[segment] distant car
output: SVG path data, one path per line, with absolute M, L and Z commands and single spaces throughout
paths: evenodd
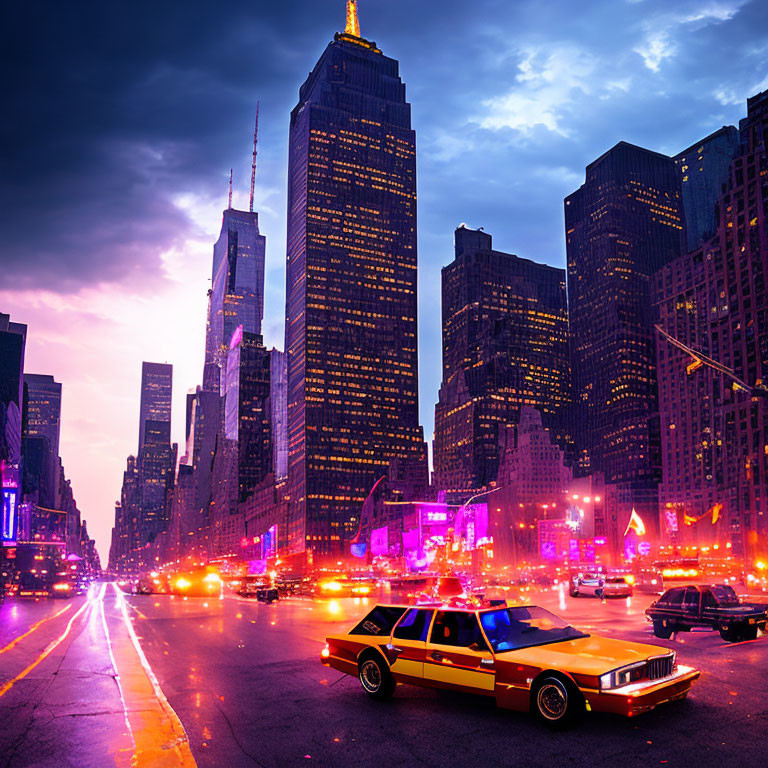
M 271 603 L 279 599 L 279 593 L 278 588 L 274 586 L 269 578 L 262 576 L 245 576 L 242 580 L 238 593 L 241 597 L 254 598 L 260 602 Z
M 190 597 L 222 597 L 222 581 L 218 573 L 201 570 L 191 570 L 176 573 L 169 578 L 169 590 L 171 595 Z
M 661 638 L 669 638 L 673 632 L 688 631 L 695 627 L 706 627 L 718 631 L 722 639 L 728 642 L 737 642 L 756 639 L 758 630 L 765 632 L 768 616 L 768 605 L 755 603 L 742 603 L 731 586 L 723 584 L 679 586 L 669 589 L 646 609 L 646 617 L 652 622 L 654 634 Z
M 676 653 L 660 647 L 599 637 L 579 631 L 548 611 L 535 605 L 483 609 L 440 608 L 379 604 L 348 632 L 329 636 L 321 655 L 321 663 L 358 678 L 365 692 L 375 699 L 389 699 L 398 683 L 455 690 L 494 697 L 499 707 L 523 711 L 533 710 L 542 721 L 557 728 L 573 723 L 586 709 L 635 716 L 662 704 L 686 697 L 699 671 L 676 663 Z
M 569 594 L 573 597 L 585 596 L 603 598 L 627 598 L 632 596 L 633 588 L 625 576 L 613 576 L 600 573 L 594 574 L 586 573 L 572 576 L 570 581 Z

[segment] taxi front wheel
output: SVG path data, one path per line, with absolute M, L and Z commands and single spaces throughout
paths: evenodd
M 358 672 L 360 683 L 367 694 L 372 698 L 379 700 L 389 699 L 393 695 L 396 685 L 395 681 L 385 662 L 380 658 L 370 653 L 361 659 L 358 666 Z
M 550 727 L 557 729 L 565 729 L 577 723 L 585 709 L 583 697 L 573 683 L 554 676 L 548 676 L 538 682 L 533 692 L 533 705 L 538 718 Z

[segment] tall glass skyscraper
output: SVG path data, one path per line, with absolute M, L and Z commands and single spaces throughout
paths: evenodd
M 661 464 L 655 360 L 655 340 L 651 307 L 650 276 L 681 252 L 683 220 L 679 181 L 673 159 L 622 141 L 587 167 L 585 184 L 565 199 L 565 213 L 571 346 L 578 455 L 577 474 L 604 473 L 606 482 L 619 485 L 621 512 L 628 514 L 633 506 L 646 511 L 652 524 L 656 521 Z
M 140 407 L 140 431 L 138 459 L 139 482 L 141 494 L 141 512 L 139 522 L 139 536 L 142 544 L 153 539 L 156 534 L 164 529 L 167 523 L 167 493 L 175 461 L 171 445 L 172 364 L 143 362 Z
M 426 451 L 418 421 L 416 179 L 415 133 L 411 128 L 410 111 L 396 61 L 383 55 L 375 44 L 360 37 L 353 3 L 345 32 L 335 36 L 302 86 L 290 121 L 287 253 L 287 310 L 289 486 L 291 501 L 288 541 L 294 552 L 310 548 L 319 554 L 336 555 L 345 551 L 345 542 L 356 532 L 361 505 L 376 480 L 387 473 L 391 460 L 418 463 L 427 482 Z
M 214 247 L 212 274 L 212 285 L 209 298 L 203 388 L 208 391 L 219 391 L 223 396 L 222 382 L 231 336 L 240 325 L 246 333 L 260 335 L 263 317 L 265 256 L 266 238 L 260 234 L 257 213 L 237 210 L 230 208 L 224 211 L 220 236 Z
M 28 437 L 42 436 L 48 439 L 53 456 L 59 456 L 62 385 L 54 380 L 53 376 L 48 375 L 24 374 L 24 435 Z
M 695 249 L 714 234 L 717 226 L 716 215 L 716 206 L 724 185 L 728 182 L 731 162 L 738 148 L 739 138 L 737 129 L 732 125 L 723 127 L 684 150 L 674 157 L 681 181 L 682 200 L 685 216 L 686 248 L 689 252 Z
M 171 422 L 172 383 L 172 374 L 173 366 L 169 364 L 142 362 L 142 373 L 140 403 L 139 450 L 140 453 L 145 442 L 146 421 Z
M 544 426 L 552 431 L 552 439 L 563 447 L 569 442 L 565 416 L 570 400 L 570 379 L 565 271 L 492 249 L 491 234 L 461 227 L 455 231 L 455 261 L 442 269 L 442 311 L 443 379 L 435 412 L 434 483 L 440 491 L 448 491 L 452 500 L 464 500 L 497 478 L 501 449 L 499 438 L 504 426 L 517 425 L 523 406 L 534 406 L 543 416 Z

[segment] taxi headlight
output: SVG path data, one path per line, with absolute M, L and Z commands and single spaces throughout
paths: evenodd
M 221 580 L 218 574 L 214 573 L 210 573 L 205 576 L 203 580 L 207 583 L 219 583 Z
M 599 679 L 600 689 L 604 690 L 618 688 L 641 679 L 644 670 L 646 666 L 646 662 L 634 663 L 602 675 Z
M 326 583 L 321 584 L 321 589 L 325 591 L 334 592 L 338 592 L 342 590 L 342 585 L 337 581 L 324 582 Z
M 176 580 L 176 587 L 180 589 L 185 589 L 191 586 L 191 582 L 187 579 L 183 577 Z

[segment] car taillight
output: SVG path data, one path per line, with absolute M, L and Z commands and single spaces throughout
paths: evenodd
M 321 658 L 329 658 L 330 654 L 330 649 L 328 644 L 327 643 L 321 651 Z

